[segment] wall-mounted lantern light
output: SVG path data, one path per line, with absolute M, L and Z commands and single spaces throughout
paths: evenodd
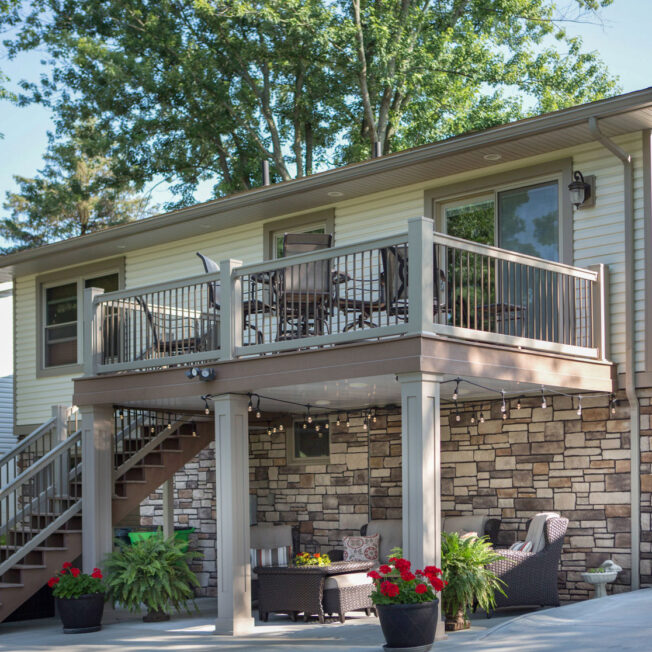
M 576 209 L 584 208 L 595 205 L 595 176 L 588 176 L 585 178 L 580 171 L 574 171 L 574 180 L 567 186 L 570 194 L 570 200 Z

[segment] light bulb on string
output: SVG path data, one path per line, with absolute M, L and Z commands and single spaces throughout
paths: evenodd
M 304 430 L 307 429 L 307 423 L 304 421 L 302 425 L 302 427 Z
M 476 420 L 475 412 L 471 414 L 470 421 L 471 424 L 475 424 Z
M 506 413 L 506 409 L 505 392 L 504 390 L 501 390 L 502 399 L 501 410 L 502 413 Z
M 541 396 L 542 394 L 541 407 L 544 409 L 548 408 L 547 407 L 547 403 L 546 398 L 544 392 L 544 387 L 542 384 L 541 389 Z
M 458 393 L 460 380 L 459 378 L 457 379 L 456 380 L 456 384 L 455 389 L 452 396 L 453 401 L 457 401 L 458 397 Z
M 577 415 L 580 416 L 582 415 L 582 397 L 580 394 L 578 397 L 578 404 Z
M 330 426 L 329 427 L 329 423 L 328 420 L 325 424 L 325 426 L 324 426 L 326 430 L 328 430 Z
M 521 403 L 521 398 L 520 396 L 517 400 L 517 405 L 516 403 L 517 410 L 520 410 L 522 406 Z
M 310 412 L 310 405 L 308 405 L 307 408 L 307 421 L 310 425 L 311 424 L 313 420 L 311 415 Z
M 479 419 L 480 423 L 485 423 L 485 418 L 482 412 L 481 411 Z
M 281 423 L 278 428 L 280 432 L 283 432 L 284 430 L 284 425 L 285 424 Z
M 193 437 L 197 437 L 197 430 L 196 423 L 193 421 L 191 424 L 192 431 L 192 435 Z
M 202 399 L 204 400 L 205 406 L 204 412 L 207 416 L 208 415 L 210 414 L 210 410 L 208 402 L 208 398 L 207 396 L 203 396 Z
M 249 400 L 247 408 L 247 410 L 250 414 L 253 410 L 252 396 L 250 394 L 249 396 Z

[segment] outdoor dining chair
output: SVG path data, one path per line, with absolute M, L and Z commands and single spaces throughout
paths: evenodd
M 278 340 L 295 339 L 309 335 L 320 335 L 329 330 L 329 318 L 333 309 L 331 259 L 323 259 L 304 263 L 292 264 L 281 269 L 275 277 L 276 299 L 278 322 Z M 330 248 L 332 244 L 332 235 L 319 233 L 285 233 L 283 240 L 283 256 L 286 257 Z

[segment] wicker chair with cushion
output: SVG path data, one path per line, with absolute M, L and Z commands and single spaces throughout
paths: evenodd
M 531 521 L 526 540 L 534 542 L 532 552 L 525 552 L 507 549 L 496 549 L 503 558 L 493 563 L 488 567 L 507 584 L 504 589 L 506 596 L 496 592 L 496 608 L 511 606 L 559 606 L 558 585 L 558 572 L 563 543 L 569 520 L 557 515 L 541 514 Z M 533 534 L 537 528 L 536 522 L 538 517 L 545 517 L 540 536 L 533 540 Z
M 273 550 L 277 550 L 283 548 L 289 549 L 287 556 L 287 563 L 291 560 L 293 555 L 297 548 L 295 539 L 297 538 L 298 532 L 288 525 L 275 525 L 271 523 L 265 523 L 251 526 L 250 531 L 250 547 L 252 551 Z M 252 559 L 252 599 L 255 601 L 258 597 L 258 581 L 253 569 L 259 562 Z M 273 555 L 269 563 L 274 561 Z

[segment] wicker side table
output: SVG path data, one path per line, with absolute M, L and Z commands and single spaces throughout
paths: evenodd
M 258 603 L 259 617 L 263 622 L 267 621 L 269 612 L 288 613 L 294 621 L 298 613 L 303 612 L 306 620 L 309 615 L 316 614 L 320 623 L 324 623 L 324 585 L 326 576 L 366 571 L 373 567 L 373 562 L 335 562 L 328 566 L 272 566 L 255 568 L 259 584 L 259 599 Z

